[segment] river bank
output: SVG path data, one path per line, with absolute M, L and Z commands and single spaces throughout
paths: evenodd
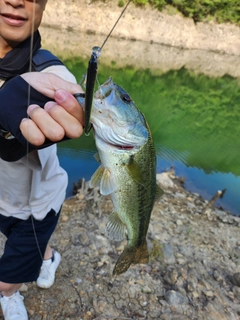
M 104 48 L 104 52 L 101 56 L 101 63 L 108 65 L 113 64 L 118 67 L 129 65 L 151 70 L 155 74 L 166 72 L 171 69 L 178 70 L 183 67 L 193 71 L 215 77 L 220 77 L 227 74 L 233 77 L 240 77 L 240 27 L 228 24 L 217 25 L 212 23 L 202 23 L 196 24 L 190 19 L 186 19 L 179 15 L 171 15 L 148 8 L 137 8 L 131 4 L 120 21 Z M 89 59 L 92 47 L 96 45 L 100 47 L 123 9 L 117 6 L 118 1 L 96 2 L 81 0 L 73 2 L 67 0 L 58 2 L 48 2 L 41 29 L 43 47 L 47 48 L 63 59 L 80 55 L 84 58 Z
M 132 266 L 126 273 L 114 279 L 111 274 L 118 257 L 126 243 L 109 241 L 105 234 L 105 225 L 112 208 L 112 204 L 109 198 L 99 196 L 98 191 L 94 193 L 88 188 L 88 184 L 84 184 L 74 197 L 65 201 L 58 226 L 51 240 L 51 245 L 61 253 L 62 259 L 58 272 L 55 285 L 48 290 L 40 290 L 35 283 L 25 284 L 22 290 L 30 320 L 71 320 L 107 320 L 112 319 L 119 320 L 124 319 L 133 320 L 150 319 L 175 320 L 240 320 L 240 241 L 239 237 L 240 217 L 234 217 L 224 211 L 211 207 L 205 211 L 207 204 L 199 195 L 188 192 L 182 187 L 179 178 L 171 173 L 164 173 L 157 176 L 159 185 L 164 189 L 165 193 L 155 205 L 153 210 L 147 239 L 150 253 L 150 260 L 148 264 Z M 0 236 L 0 248 L 3 248 L 3 237 Z
M 196 25 L 192 19 L 185 18 L 178 14 L 171 15 L 166 12 L 161 12 L 148 6 L 142 8 L 138 7 L 131 3 L 124 15 L 120 20 L 112 35 L 113 37 L 162 44 L 173 47 L 189 49 L 195 49 L 235 55 L 240 55 L 240 27 L 226 23 L 218 25 L 212 22 L 208 23 L 197 23 Z M 77 0 L 73 1 L 69 0 L 57 1 L 48 2 L 47 8 L 43 20 L 43 24 L 51 27 L 94 34 L 108 35 L 112 27 L 117 20 L 123 9 L 118 6 L 118 0 L 106 1 Z

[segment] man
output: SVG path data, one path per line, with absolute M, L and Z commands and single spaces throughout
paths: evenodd
M 51 248 L 48 243 L 57 223 L 67 184 L 67 176 L 65 172 L 59 165 L 56 153 L 56 147 L 53 143 L 59 141 L 66 136 L 70 138 L 78 137 L 82 134 L 83 112 L 72 95 L 62 89 L 67 88 L 72 94 L 81 91 L 80 87 L 73 83 L 65 82 L 53 74 L 71 82 L 75 82 L 75 78 L 69 72 L 55 57 L 47 55 L 40 48 L 40 37 L 38 30 L 47 0 L 0 0 L 0 170 L 0 230 L 7 238 L 3 255 L 0 259 L 0 300 L 5 320 L 28 320 L 27 312 L 23 302 L 23 298 L 18 291 L 23 282 L 37 281 L 39 287 L 48 288 L 54 283 L 55 273 L 61 258 L 59 253 Z M 34 69 L 42 73 L 26 73 L 32 63 Z M 43 57 L 45 68 L 38 62 L 40 57 L 41 62 Z M 33 61 L 31 61 L 30 50 L 33 50 Z M 29 94 L 29 84 L 31 89 Z

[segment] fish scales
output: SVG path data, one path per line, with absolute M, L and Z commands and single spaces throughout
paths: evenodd
M 125 238 L 125 228 L 127 231 L 127 244 L 119 258 L 113 270 L 113 275 L 118 275 L 125 272 L 129 268 L 131 264 L 142 263 L 148 263 L 149 257 L 146 238 L 152 210 L 156 196 L 160 191 L 156 184 L 156 157 L 154 145 L 151 133 L 148 125 L 143 115 L 138 109 L 126 91 L 116 84 L 115 85 L 110 77 L 99 89 L 95 94 L 91 120 L 94 132 L 96 146 L 98 150 L 101 165 L 92 177 L 91 182 L 92 187 L 99 186 L 101 194 L 105 195 L 110 194 L 114 209 L 109 218 L 106 228 L 106 232 L 110 239 L 121 240 Z

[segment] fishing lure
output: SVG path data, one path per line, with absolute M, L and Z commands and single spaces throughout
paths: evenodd
M 85 97 L 85 104 L 84 108 L 85 112 L 84 117 L 84 131 L 85 135 L 89 135 L 92 127 L 90 122 L 91 116 L 91 112 L 92 108 L 94 91 L 98 68 L 98 60 L 100 56 L 103 47 L 107 41 L 116 26 L 132 0 L 129 0 L 127 4 L 123 10 L 103 43 L 101 47 L 95 46 L 92 49 L 91 57 L 89 61 L 87 73 L 83 78 L 81 82 L 81 84 L 85 82 L 86 79 L 86 87 L 85 94 L 79 93 L 74 94 L 74 96 L 78 101 L 80 105 L 81 98 Z
M 86 77 L 86 90 L 85 94 L 79 94 L 81 93 L 73 94 L 80 104 L 80 102 L 79 98 L 85 97 L 85 104 L 84 108 L 85 112 L 84 117 L 84 131 L 85 135 L 89 135 L 91 128 L 92 127 L 90 122 L 92 105 L 93 101 L 93 97 L 96 79 L 97 75 L 98 67 L 98 59 L 100 56 L 101 52 L 101 48 L 97 46 L 96 46 L 92 48 L 92 52 L 91 57 L 89 61 L 87 73 L 84 77 L 82 83 L 84 82 Z

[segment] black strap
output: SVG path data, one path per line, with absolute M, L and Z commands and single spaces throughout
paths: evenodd
M 34 71 L 41 71 L 50 66 L 57 65 L 63 65 L 63 63 L 55 56 L 49 51 L 44 49 L 39 49 L 33 56 L 32 62 L 32 66 Z

